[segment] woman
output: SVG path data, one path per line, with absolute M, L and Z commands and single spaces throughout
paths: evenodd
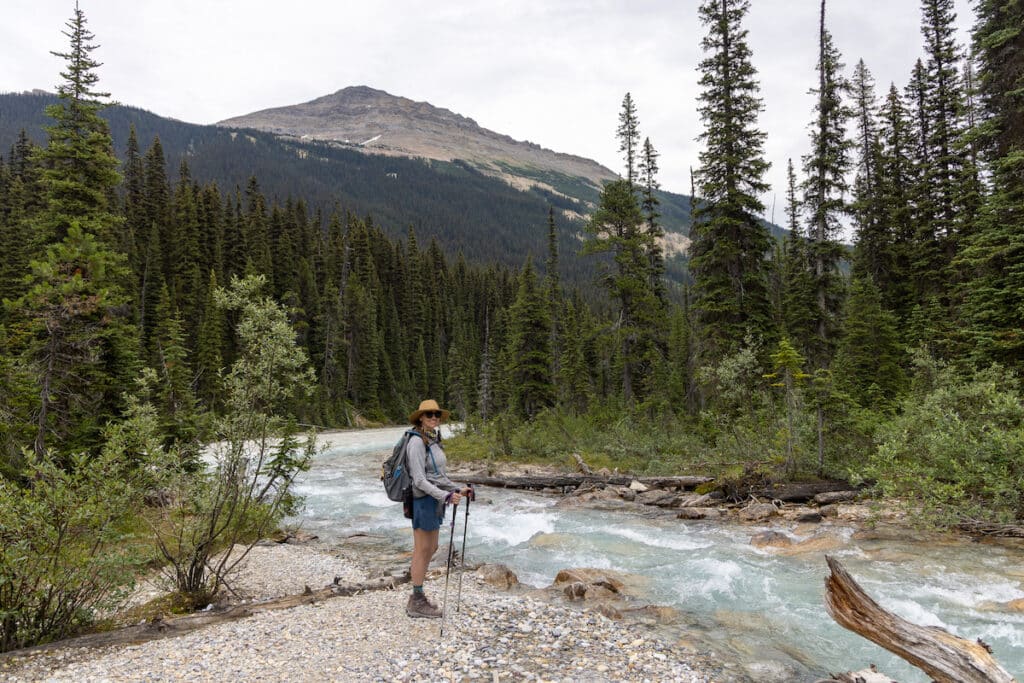
M 446 504 L 453 504 L 453 515 L 463 495 L 473 495 L 470 487 L 461 488 L 450 480 L 445 473 L 446 458 L 440 444 L 440 424 L 449 417 L 450 412 L 441 408 L 435 400 L 424 400 L 408 419 L 420 436 L 410 438 L 407 447 L 407 459 L 413 494 L 413 515 L 412 519 L 414 546 L 410 572 L 413 588 L 406 610 L 410 617 L 439 618 L 443 612 L 425 596 L 423 585 L 428 565 L 438 547 L 439 530 L 444 517 Z

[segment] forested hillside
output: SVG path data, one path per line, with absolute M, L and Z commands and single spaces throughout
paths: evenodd
M 546 218 L 549 205 L 559 211 L 559 244 L 566 256 L 561 262 L 562 277 L 580 285 L 589 281 L 590 267 L 574 257 L 583 223 L 577 216 L 591 211 L 599 193 L 579 179 L 546 175 L 536 178 L 562 190 L 569 196 L 536 188 L 523 192 L 460 161 L 448 162 L 369 154 L 326 142 L 303 141 L 254 130 L 243 131 L 185 123 L 129 106 L 116 105 L 105 108 L 100 115 L 108 122 L 116 154 L 124 165 L 127 159 L 129 138 L 134 127 L 136 144 L 144 155 L 158 139 L 170 182 L 175 182 L 184 162 L 192 178 L 204 185 L 214 182 L 224 194 L 244 189 L 252 177 L 256 178 L 269 204 L 301 199 L 311 213 L 319 215 L 321 228 L 326 230 L 326 217 L 335 210 L 371 219 L 392 239 L 403 238 L 411 226 L 424 241 L 434 238 L 451 254 L 461 251 L 470 261 L 518 267 L 526 253 L 541 254 L 546 250 Z M 49 120 L 44 109 L 58 100 L 54 95 L 43 93 L 0 94 L 0 149 L 8 160 L 14 158 L 21 134 L 36 145 L 44 141 Z M 684 236 L 689 230 L 690 197 L 659 191 L 667 230 Z M 684 252 L 670 257 L 668 276 L 679 285 L 686 280 Z M 528 169 L 513 169 L 526 177 L 539 173 Z

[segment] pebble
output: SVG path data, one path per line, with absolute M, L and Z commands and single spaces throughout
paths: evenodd
M 711 657 L 659 641 L 649 627 L 526 596 L 502 593 L 467 572 L 463 578 L 460 609 L 455 610 L 451 586 L 443 639 L 440 635 L 441 620 L 411 619 L 404 613 L 409 590 L 372 591 L 213 625 L 181 636 L 132 645 L 93 649 L 69 649 L 0 660 L 0 681 L 45 681 L 76 683 L 84 681 L 208 681 L 241 680 L 296 681 L 537 681 L 569 683 L 641 680 L 701 683 L 721 679 L 722 666 Z M 261 600 L 323 587 L 338 576 L 343 584 L 367 579 L 365 572 L 350 559 L 337 558 L 312 546 L 255 547 L 231 587 L 251 599 Z M 440 606 L 444 587 L 444 574 L 435 572 L 428 579 L 425 590 Z

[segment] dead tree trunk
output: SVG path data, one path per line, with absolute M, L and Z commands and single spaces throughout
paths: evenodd
M 939 627 L 923 627 L 907 621 L 885 610 L 873 601 L 834 558 L 825 556 L 832 574 L 826 580 L 826 609 L 837 623 L 896 654 L 927 674 L 937 683 L 1012 683 L 1016 680 L 991 656 L 989 646 L 981 641 L 973 642 L 960 638 Z

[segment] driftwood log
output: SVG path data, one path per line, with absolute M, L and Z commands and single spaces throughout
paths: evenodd
M 767 498 L 788 503 L 806 503 L 813 500 L 819 494 L 849 491 L 851 487 L 849 482 L 829 480 L 820 480 L 811 482 L 782 483 L 759 487 L 752 487 L 749 493 L 760 498 Z
M 837 560 L 826 555 L 831 574 L 826 580 L 826 609 L 837 623 L 894 653 L 926 673 L 937 683 L 1012 683 L 1016 680 L 992 657 L 990 647 L 980 640 L 973 642 L 956 636 L 941 628 L 920 626 L 907 621 L 885 610 L 869 597 Z
M 157 618 L 145 623 L 126 627 L 112 631 L 89 634 L 23 649 L 0 653 L 0 659 L 23 656 L 33 653 L 59 649 L 83 647 L 100 647 L 133 644 L 183 635 L 206 626 L 248 617 L 257 613 L 279 610 L 319 602 L 334 597 L 349 596 L 368 591 L 388 590 L 410 581 L 409 573 L 403 575 L 383 577 L 375 580 L 342 585 L 334 583 L 318 590 L 307 589 L 301 594 L 285 596 L 263 602 L 238 605 L 222 611 L 203 612 L 172 618 Z
M 958 525 L 959 529 L 968 533 L 986 536 L 1014 538 L 1024 538 L 1024 526 L 1018 525 L 992 523 L 976 520 L 967 519 L 962 521 Z
M 549 476 L 497 477 L 479 475 L 457 476 L 458 481 L 478 485 L 483 485 L 501 488 L 523 489 L 572 488 L 591 483 L 596 484 L 627 486 L 634 481 L 639 481 L 649 488 L 666 489 L 672 488 L 691 489 L 714 480 L 712 477 L 696 476 L 654 477 L 634 477 L 622 475 L 605 476 L 578 474 L 561 474 Z

